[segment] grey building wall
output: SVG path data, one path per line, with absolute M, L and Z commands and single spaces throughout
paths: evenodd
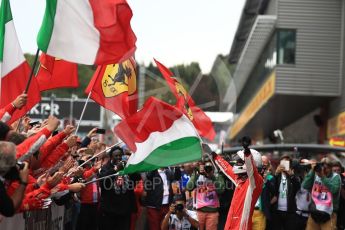
M 276 89 L 277 93 L 286 94 L 320 96 L 339 96 L 341 91 L 340 78 L 340 59 L 341 53 L 339 48 L 341 45 L 341 34 L 342 0 L 278 0 L 278 14 L 277 28 L 292 29 L 296 29 L 297 33 L 296 38 L 297 43 L 296 50 L 296 65 L 279 65 L 276 67 L 277 75 Z
M 308 114 L 291 124 L 287 127 L 283 129 L 284 143 L 317 143 L 318 137 L 318 128 L 315 124 L 313 117 L 315 114 L 319 114 L 319 110 L 318 109 Z
M 265 15 L 277 15 L 277 1 L 279 0 L 270 0 L 268 6 L 266 10 Z
M 329 116 L 330 118 L 335 116 L 341 112 L 345 111 L 345 0 L 343 0 L 342 3 L 342 20 L 341 18 L 342 24 L 342 40 L 341 38 L 342 44 L 342 51 L 341 55 L 342 61 L 341 71 L 342 79 L 342 84 L 341 82 L 342 89 L 341 96 L 330 103 L 329 112 Z

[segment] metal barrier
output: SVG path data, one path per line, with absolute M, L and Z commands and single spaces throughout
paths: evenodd
M 3 230 L 65 230 L 64 225 L 68 222 L 64 219 L 71 221 L 71 219 L 67 217 L 65 219 L 65 213 L 70 213 L 68 209 L 66 210 L 65 206 L 57 206 L 56 204 L 52 203 L 51 207 L 43 210 L 32 211 L 23 213 L 16 214 L 15 216 L 8 218 L 4 218 L 0 223 L 0 229 Z

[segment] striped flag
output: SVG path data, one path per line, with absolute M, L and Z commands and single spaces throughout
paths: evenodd
M 13 101 L 16 97 L 24 92 L 30 73 L 30 67 L 25 59 L 20 46 L 17 36 L 13 21 L 9 0 L 2 0 L 0 10 L 0 60 L 1 82 L 0 108 L 4 107 Z M 33 78 L 30 85 L 28 93 L 28 100 L 26 106 L 20 110 L 16 110 L 12 116 L 10 123 L 11 123 L 21 117 L 35 105 L 40 101 L 40 94 L 35 77 Z
M 46 0 L 46 8 L 43 20 L 37 39 L 38 47 L 44 52 L 52 56 L 61 58 L 70 62 L 79 63 L 90 65 L 95 64 L 99 65 L 117 63 L 132 56 L 136 48 L 135 43 L 137 38 L 131 28 L 130 21 L 132 17 L 132 12 L 126 0 Z
M 125 174 L 140 172 L 151 171 L 160 168 L 197 160 L 201 159 L 202 150 L 199 136 L 193 125 L 187 117 L 177 108 L 155 98 L 151 97 L 145 103 L 143 109 L 130 117 L 125 119 L 115 127 L 115 132 L 127 145 L 134 153 L 130 157 L 124 170 Z

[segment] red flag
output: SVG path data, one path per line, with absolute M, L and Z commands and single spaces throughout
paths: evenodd
M 87 95 L 91 90 L 91 98 L 96 102 L 105 108 L 110 110 L 119 115 L 123 119 L 137 112 L 137 104 L 138 100 L 137 93 L 137 87 L 136 64 L 134 59 L 130 58 L 118 64 L 101 65 L 97 69 L 85 92 Z
M 1 79 L 1 89 L 0 104 L 0 108 L 4 107 L 16 99 L 16 97 L 24 92 L 29 78 L 30 72 L 31 71 L 30 67 L 26 61 L 22 62 L 22 63 Z M 33 77 L 28 91 L 28 100 L 26 106 L 25 106 L 19 110 L 16 110 L 12 116 L 9 122 L 10 124 L 17 120 L 21 117 L 25 115 L 30 109 L 38 103 L 41 99 L 40 93 L 35 77 Z
M 216 134 L 213 127 L 212 123 L 210 119 L 203 111 L 203 110 L 196 106 L 194 101 L 192 98 L 184 88 L 182 84 L 175 78 L 173 73 L 169 69 L 155 59 L 158 68 L 162 74 L 169 86 L 172 92 L 175 96 L 177 100 L 177 107 L 181 109 L 189 118 L 192 122 L 198 131 L 200 135 L 212 141 Z
M 77 64 L 73 63 L 42 53 L 40 57 L 40 62 L 41 64 L 38 72 L 36 76 L 40 91 L 44 91 L 59 88 L 77 88 L 79 85 Z

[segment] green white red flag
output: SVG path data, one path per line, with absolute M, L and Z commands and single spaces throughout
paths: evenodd
M 46 0 L 46 8 L 42 24 L 37 39 L 38 47 L 44 52 L 52 56 L 61 58 L 70 62 L 79 63 L 90 65 L 95 64 L 97 65 L 117 63 L 131 57 L 136 49 L 136 37 L 131 28 L 130 21 L 132 17 L 132 11 L 126 0 Z
M 24 56 L 19 43 L 13 21 L 10 4 L 9 0 L 2 0 L 0 10 L 0 65 L 1 77 L 0 108 L 4 107 L 13 101 L 16 97 L 24 92 L 30 75 L 30 68 Z M 40 92 L 35 78 L 33 78 L 28 91 L 28 100 L 26 105 L 20 110 L 15 111 L 11 118 L 10 123 L 25 115 L 30 109 L 40 101 Z
M 199 136 L 193 125 L 187 117 L 177 108 L 155 98 L 151 97 L 145 103 L 143 108 L 135 114 L 130 117 L 123 120 L 115 127 L 115 132 L 121 140 L 123 140 L 134 153 L 130 157 L 124 170 L 125 174 L 140 172 L 151 171 L 160 168 L 197 160 L 201 159 L 202 150 Z

